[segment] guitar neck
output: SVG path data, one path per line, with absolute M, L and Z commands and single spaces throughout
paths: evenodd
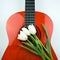
M 34 22 L 35 18 L 35 0 L 26 0 L 25 3 L 25 27 L 26 27 L 31 24 L 34 24 L 35 20 Z

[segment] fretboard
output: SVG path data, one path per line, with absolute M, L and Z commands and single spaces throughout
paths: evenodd
M 26 0 L 25 3 L 25 27 L 26 27 L 31 24 L 34 24 L 35 16 L 35 0 Z

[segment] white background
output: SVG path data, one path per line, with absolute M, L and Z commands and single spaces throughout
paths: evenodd
M 37 11 L 43 12 L 49 15 L 53 21 L 54 25 L 53 32 L 52 39 L 51 43 L 58 57 L 58 60 L 60 60 L 60 0 L 35 0 L 36 4 L 35 7 L 36 5 L 36 11 Z M 9 17 L 16 12 L 23 11 L 25 10 L 25 0 L 0 0 L 0 60 L 1 60 L 1 56 L 2 57 L 5 50 L 8 45 L 8 39 L 6 31 L 6 23 Z

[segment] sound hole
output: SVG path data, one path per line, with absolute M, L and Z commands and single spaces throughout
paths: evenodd
M 37 35 L 40 40 L 41 38 L 41 32 L 39 28 L 38 27 L 37 25 L 36 27 Z

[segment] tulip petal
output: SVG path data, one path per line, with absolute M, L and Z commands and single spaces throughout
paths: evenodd
M 36 34 L 36 30 L 33 24 L 31 25 L 29 25 L 28 28 L 30 33 L 32 34 Z
M 28 38 L 26 34 L 23 32 L 21 30 L 19 35 L 18 33 L 18 38 L 19 40 L 26 41 Z
M 30 33 L 28 29 L 24 27 L 23 29 L 22 27 L 22 30 L 26 35 L 30 35 Z

